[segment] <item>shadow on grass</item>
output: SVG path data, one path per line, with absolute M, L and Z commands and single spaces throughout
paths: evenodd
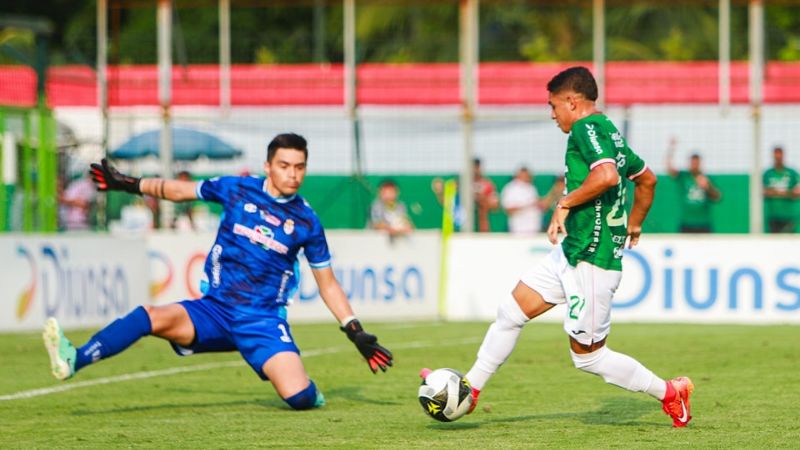
M 334 399 L 339 398 L 351 401 L 362 403 L 378 405 L 391 406 L 401 405 L 403 403 L 399 401 L 384 400 L 366 397 L 361 391 L 361 388 L 356 386 L 343 386 L 331 389 L 324 390 L 323 393 L 327 399 Z
M 269 409 L 293 410 L 278 398 L 271 399 L 246 399 L 223 402 L 183 403 L 165 403 L 94 410 L 90 409 L 76 409 L 70 413 L 75 416 L 86 416 L 104 414 L 183 409 L 218 408 L 222 407 L 252 405 L 259 406 Z M 348 386 L 324 391 L 323 392 L 327 400 L 339 398 L 362 403 L 387 406 L 395 406 L 402 403 L 395 401 L 391 401 L 369 398 L 361 393 L 361 388 L 354 386 Z M 189 393 L 197 391 L 190 389 L 171 389 L 172 392 L 181 391 Z M 235 395 L 243 395 L 238 390 Z M 270 393 L 264 395 L 275 395 Z
M 485 424 L 522 422 L 567 419 L 576 420 L 589 425 L 636 426 L 672 427 L 667 417 L 663 422 L 652 422 L 638 420 L 644 416 L 650 414 L 659 406 L 653 400 L 638 399 L 627 397 L 610 397 L 602 400 L 601 406 L 596 410 L 592 411 L 569 413 L 537 414 L 504 417 L 486 418 L 479 422 L 465 422 L 435 423 L 429 424 L 427 428 L 446 431 L 451 430 L 477 429 Z M 480 406 L 476 414 L 481 415 Z

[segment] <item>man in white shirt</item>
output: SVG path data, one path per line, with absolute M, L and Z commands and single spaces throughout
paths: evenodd
M 541 230 L 542 219 L 541 212 L 542 206 L 535 188 L 532 184 L 532 176 L 527 168 L 521 167 L 516 172 L 513 179 L 503 187 L 501 194 L 501 204 L 507 215 L 509 231 L 514 235 L 521 236 L 529 236 Z

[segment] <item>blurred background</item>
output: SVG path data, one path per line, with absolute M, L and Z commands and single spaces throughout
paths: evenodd
M 89 195 L 80 185 L 88 164 L 106 156 L 131 174 L 200 179 L 223 174 L 261 174 L 267 143 L 277 133 L 292 131 L 306 136 L 310 147 L 309 174 L 301 192 L 311 202 L 327 228 L 365 229 L 381 181 L 393 180 L 416 229 L 443 227 L 442 181 L 458 179 L 462 198 L 476 196 L 475 177 L 487 176 L 498 195 L 520 166 L 529 169 L 539 198 L 544 199 L 562 171 L 566 138 L 550 119 L 545 84 L 559 70 L 577 64 L 591 67 L 601 87 L 600 108 L 614 120 L 632 147 L 662 179 L 657 200 L 644 231 L 675 233 L 680 225 L 681 191 L 667 173 L 666 159 L 671 152 L 676 169 L 688 169 L 690 154 L 702 155 L 702 168 L 723 196 L 711 209 L 713 233 L 743 233 L 764 231 L 762 173 L 773 165 L 773 147 L 783 146 L 787 167 L 800 164 L 800 1 L 459 0 L 330 0 L 108 0 L 88 1 L 44 0 L 0 5 L 0 125 L 1 147 L 0 231 L 103 230 L 138 221 L 135 211 L 123 217 L 124 208 L 139 201 L 150 210 L 152 227 L 176 227 L 187 210 L 121 195 Z M 189 205 L 190 227 L 213 231 L 217 212 L 213 205 Z M 477 204 L 462 201 L 455 225 L 463 230 L 478 229 Z M 488 207 L 489 232 L 509 231 L 503 206 Z M 74 203 L 87 212 L 83 221 L 68 216 Z M 481 159 L 480 175 L 473 172 L 473 158 Z

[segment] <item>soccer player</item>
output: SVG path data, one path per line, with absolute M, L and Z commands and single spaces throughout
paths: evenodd
M 673 162 L 675 139 L 670 142 L 666 163 L 669 175 L 676 181 L 680 190 L 680 196 L 682 203 L 680 229 L 681 233 L 711 233 L 711 203 L 721 200 L 721 193 L 703 172 L 701 166 L 701 156 L 696 153 L 690 156 L 689 171 L 680 171 L 676 169 Z
M 43 336 L 50 357 L 53 376 L 62 381 L 86 366 L 119 353 L 144 336 L 151 335 L 168 340 L 177 354 L 181 356 L 204 352 L 238 351 L 254 371 L 264 380 L 269 380 L 277 392 L 291 408 L 300 410 L 323 406 L 324 398 L 306 372 L 286 319 L 286 305 L 299 284 L 294 268 L 299 250 L 304 249 L 322 298 L 348 337 L 367 361 L 373 374 L 392 365 L 392 353 L 377 343 L 377 338 L 363 330 L 332 270 L 327 242 L 320 221 L 306 201 L 297 194 L 305 176 L 308 153 L 306 139 L 292 133 L 278 135 L 269 143 L 264 170 L 267 177 L 221 177 L 199 182 L 131 177 L 120 173 L 105 160 L 91 166 L 91 172 L 98 189 L 124 191 L 135 194 L 145 194 L 172 201 L 204 200 L 220 203 L 224 208 L 224 214 L 214 243 L 207 258 L 204 270 L 208 280 L 208 290 L 201 299 L 183 301 L 163 306 L 141 306 L 102 329 L 81 347 L 75 348 L 65 336 L 54 318 L 47 320 Z
M 638 244 L 642 225 L 654 198 L 656 177 L 640 157 L 633 152 L 612 122 L 596 109 L 597 85 L 590 71 L 583 67 L 572 67 L 556 75 L 547 85 L 552 117 L 563 132 L 569 134 L 566 152 L 566 195 L 560 199 L 547 231 L 550 242 L 556 244 L 559 233 L 564 235 L 563 241 L 551 251 L 544 261 L 522 276 L 509 299 L 499 306 L 495 322 L 490 326 L 477 355 L 477 360 L 466 376 L 472 387 L 473 409 L 487 381 L 509 357 L 525 324 L 558 304 L 565 304 L 564 329 L 569 337 L 570 351 L 575 367 L 589 373 L 601 376 L 605 381 L 631 391 L 644 392 L 661 401 L 665 412 L 672 417 L 674 427 L 684 427 L 691 419 L 689 397 L 695 387 L 687 377 L 681 377 L 668 381 L 659 378 L 633 358 L 611 350 L 605 345 L 610 329 L 610 313 L 612 297 L 621 279 L 623 249 L 628 238 L 630 247 Z M 629 216 L 626 210 L 627 177 L 635 183 L 633 206 Z
M 796 200 L 800 195 L 800 185 L 798 181 L 798 174 L 794 169 L 784 166 L 784 149 L 779 146 L 773 149 L 773 166 L 765 172 L 763 176 L 764 198 L 769 233 L 794 233 L 796 225 Z

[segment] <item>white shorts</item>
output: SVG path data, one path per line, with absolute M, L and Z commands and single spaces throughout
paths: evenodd
M 585 262 L 579 262 L 577 267 L 572 267 L 568 262 L 560 245 L 550 252 L 540 264 L 523 274 L 520 281 L 539 293 L 548 304 L 566 304 L 564 328 L 568 335 L 580 343 L 586 345 L 601 341 L 608 336 L 610 329 L 610 313 L 612 298 L 621 280 L 622 271 L 606 270 Z

